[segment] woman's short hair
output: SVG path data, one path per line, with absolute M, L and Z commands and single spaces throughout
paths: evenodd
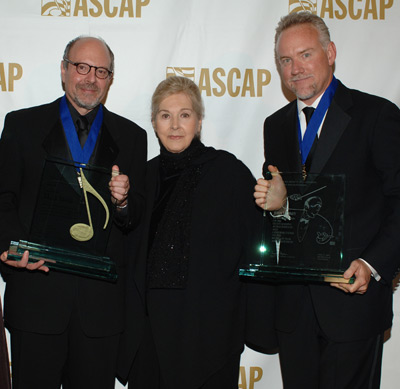
M 159 106 L 164 99 L 174 94 L 184 93 L 190 98 L 194 112 L 197 114 L 199 120 L 204 119 L 204 107 L 200 91 L 197 85 L 191 80 L 189 78 L 176 76 L 170 76 L 159 84 L 155 90 L 152 97 L 151 106 L 151 120 L 154 121 L 159 110 Z

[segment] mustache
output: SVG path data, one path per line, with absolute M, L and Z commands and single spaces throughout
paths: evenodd
M 303 75 L 299 76 L 295 76 L 289 79 L 290 82 L 293 82 L 303 80 L 311 77 L 313 75 Z
M 85 82 L 77 85 L 77 88 L 82 89 L 97 91 L 99 90 L 98 86 L 96 84 L 92 83 Z

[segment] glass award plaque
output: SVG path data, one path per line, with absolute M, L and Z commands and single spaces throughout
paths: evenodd
M 240 275 L 257 279 L 290 282 L 294 281 L 307 282 L 330 282 L 353 283 L 355 278 L 346 279 L 342 276 L 347 267 L 344 263 L 343 246 L 345 192 L 345 177 L 341 175 L 319 175 L 308 174 L 305 181 L 301 173 L 281 173 L 288 192 L 288 216 L 270 217 L 269 212 L 264 211 L 257 257 L 250 259 L 249 263 L 243 265 L 240 270 Z
M 8 258 L 20 260 L 25 250 L 30 250 L 29 262 L 35 262 L 41 259 L 45 261 L 45 265 L 52 269 L 89 277 L 112 281 L 117 280 L 116 265 L 106 254 L 106 249 L 111 228 L 113 208 L 111 204 L 111 197 L 108 185 L 113 171 L 89 165 L 82 165 L 69 161 L 54 159 L 47 159 L 43 170 L 40 187 L 30 232 L 29 241 L 23 240 L 10 242 Z

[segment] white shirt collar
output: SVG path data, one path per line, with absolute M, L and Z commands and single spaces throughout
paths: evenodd
M 297 100 L 298 116 L 300 125 L 301 135 L 303 139 L 306 129 L 307 125 L 306 124 L 306 120 L 304 112 L 303 113 L 302 109 L 308 106 L 302 101 L 298 99 Z M 318 105 L 323 95 L 322 93 L 309 107 L 314 107 L 315 109 Z M 320 126 L 318 130 L 318 138 L 320 135 L 322 126 L 326 116 L 326 112 L 325 115 Z
M 304 108 L 309 106 L 310 107 L 317 108 L 318 105 L 321 99 L 322 99 L 323 93 L 310 105 L 305 104 L 304 102 L 298 99 L 297 98 L 297 102 L 298 112 L 300 116 L 300 114 Z

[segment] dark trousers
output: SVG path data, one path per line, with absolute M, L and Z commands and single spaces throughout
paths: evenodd
M 0 301 L 0 388 L 7 389 L 11 388 L 10 377 L 10 370 L 9 365 L 8 350 L 6 338 L 5 333 L 3 318 L 3 313 L 2 309 L 1 300 Z
M 116 359 L 119 335 L 101 338 L 92 338 L 85 335 L 79 323 L 79 318 L 74 311 L 67 329 L 64 333 L 54 335 L 31 333 L 10 328 L 11 338 L 12 371 L 13 381 L 13 389 L 59 389 L 62 383 L 64 389 L 86 389 L 90 388 L 103 389 L 110 389 L 115 387 Z
M 128 388 L 131 389 L 175 389 L 169 386 L 163 381 L 160 370 L 159 362 L 155 345 L 152 336 L 149 323 L 146 327 L 142 343 L 139 349 L 130 373 L 128 381 Z M 237 389 L 238 385 L 240 368 L 240 354 L 232 356 L 222 368 L 206 380 L 204 384 L 200 386 L 192 386 L 186 389 Z M 190 354 L 186 357 L 190 358 Z
M 301 388 L 314 389 L 376 389 L 380 387 L 381 367 L 383 344 L 383 333 L 368 339 L 351 342 L 333 342 L 326 337 L 319 326 L 314 310 L 310 294 L 306 293 L 306 299 L 303 311 L 295 330 L 291 333 L 278 332 L 280 360 L 284 389 L 297 389 Z

